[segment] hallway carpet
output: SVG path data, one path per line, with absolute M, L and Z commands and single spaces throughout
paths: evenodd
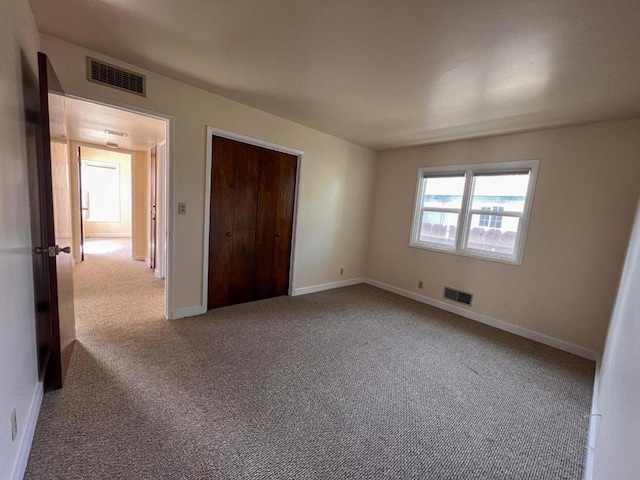
M 122 243 L 109 255 L 93 254 L 77 269 L 76 286 L 78 339 L 65 389 L 45 395 L 25 479 L 79 479 L 214 479 L 465 479 L 578 479 L 582 477 L 594 367 L 592 362 L 368 286 L 360 285 L 293 298 L 283 297 L 219 309 L 194 318 L 171 321 L 162 319 L 162 285 L 142 263 L 131 261 Z

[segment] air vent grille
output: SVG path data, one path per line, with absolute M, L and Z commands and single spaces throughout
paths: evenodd
M 468 305 L 471 305 L 473 297 L 473 294 L 468 293 L 457 290 L 449 287 L 444 287 L 444 298 L 445 298 L 461 303 Z
M 88 57 L 87 58 L 88 80 L 92 82 L 110 86 L 122 90 L 142 96 L 146 96 L 146 77 L 143 75 Z

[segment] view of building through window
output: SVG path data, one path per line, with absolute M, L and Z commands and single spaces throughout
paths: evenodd
M 521 168 L 511 171 L 503 167 L 503 171 L 475 171 L 471 169 L 448 173 L 423 173 L 420 187 L 421 201 L 419 216 L 419 228 L 415 231 L 414 244 L 449 250 L 461 250 L 511 259 L 515 257 L 519 235 L 521 230 L 530 178 L 530 169 Z M 468 199 L 465 199 L 465 188 L 468 188 Z M 459 229 L 464 229 L 465 235 L 460 235 Z

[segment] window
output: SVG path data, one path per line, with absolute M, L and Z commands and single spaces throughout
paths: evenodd
M 85 221 L 92 222 L 120 222 L 120 184 L 119 165 L 115 163 L 99 162 L 95 161 L 83 160 L 81 173 L 82 189 L 82 204 Z
M 479 226 L 483 227 L 500 228 L 502 224 L 502 217 L 493 215 L 481 215 L 479 219 Z M 481 211 L 496 212 L 500 212 L 504 211 L 504 207 L 500 206 L 495 206 L 491 207 L 481 207 Z
M 528 219 L 539 161 L 531 161 L 440 167 L 419 168 L 417 192 L 410 245 L 414 247 L 441 250 L 447 252 L 517 264 L 521 264 Z

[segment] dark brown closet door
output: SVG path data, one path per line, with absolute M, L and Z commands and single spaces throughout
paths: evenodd
M 238 142 L 214 136 L 213 145 L 210 226 L 210 242 L 208 304 L 209 309 L 253 300 L 253 278 L 256 232 L 256 210 L 259 179 L 260 151 L 255 147 Z
M 296 156 L 265 149 L 261 149 L 257 215 L 256 220 L 256 247 L 254 267 L 254 300 L 284 295 L 288 294 L 291 247 L 297 160 Z

